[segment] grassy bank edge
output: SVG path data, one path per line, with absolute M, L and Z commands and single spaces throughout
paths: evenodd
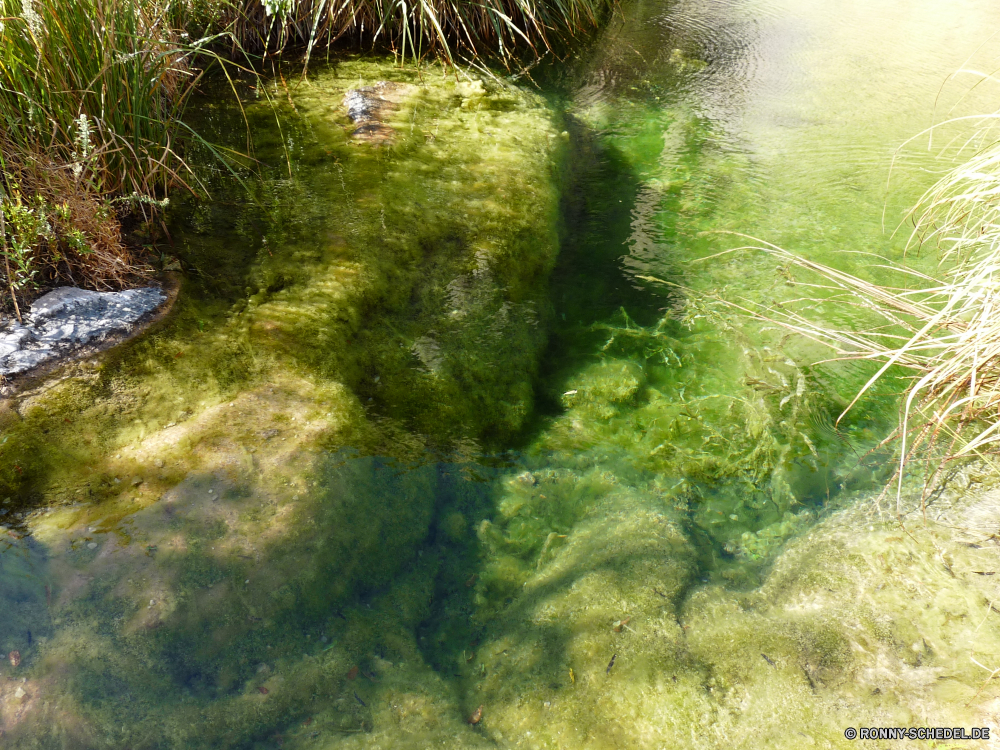
M 52 286 L 69 285 L 101 290 L 121 289 L 141 283 L 155 273 L 150 250 L 168 234 L 161 218 L 171 190 L 203 190 L 196 169 L 185 161 L 185 144 L 200 136 L 185 123 L 184 109 L 205 70 L 214 65 L 226 67 L 226 75 L 277 72 L 274 61 L 283 54 L 298 60 L 305 76 L 311 56 L 339 42 L 393 52 L 402 63 L 420 65 L 425 58 L 477 64 L 480 56 L 510 66 L 517 54 L 539 57 L 599 23 L 615 0 L 490 0 L 486 4 L 459 0 L 423 0 L 418 4 L 358 2 L 338 6 L 323 0 L 61 0 L 0 0 L 0 310 L 21 318 L 29 301 Z

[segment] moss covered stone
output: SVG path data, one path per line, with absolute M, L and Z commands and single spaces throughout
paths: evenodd
M 252 747 L 280 736 L 289 744 L 392 742 L 392 747 L 485 746 L 447 681 L 424 662 L 414 631 L 428 613 L 440 561 L 420 552 L 437 531 L 454 546 L 474 537 L 461 513 L 435 523 L 442 478 L 426 454 L 429 444 L 459 445 L 518 430 L 532 410 L 532 380 L 545 338 L 545 282 L 558 248 L 555 230 L 561 141 L 551 111 L 533 94 L 442 78 L 439 71 L 398 70 L 389 61 L 354 60 L 326 70 L 293 94 L 277 134 L 272 109 L 247 101 L 248 118 L 262 127 L 258 156 L 282 165 L 253 186 L 252 202 L 218 179 L 216 201 L 190 204 L 174 235 L 193 281 L 184 289 L 172 316 L 142 338 L 6 402 L 0 421 L 6 448 L 0 447 L 1 506 L 31 537 L 6 542 L 0 598 L 25 604 L 0 627 L 1 646 L 23 650 L 27 698 L 0 691 L 4 738 L 13 747 Z M 359 79 L 399 78 L 413 90 L 391 117 L 396 136 L 388 146 L 353 142 L 341 101 Z M 232 116 L 207 106 L 205 116 L 225 132 Z M 30 582 L 15 581 L 27 564 Z

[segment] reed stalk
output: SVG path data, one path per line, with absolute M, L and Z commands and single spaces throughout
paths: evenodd
M 908 465 L 920 462 L 928 466 L 924 486 L 924 499 L 937 483 L 947 462 L 973 456 L 991 462 L 1000 444 L 1000 140 L 995 139 L 994 120 L 987 117 L 973 139 L 981 144 L 972 157 L 951 171 L 927 191 L 908 216 L 914 223 L 909 246 L 937 246 L 940 261 L 934 276 L 885 262 L 909 281 L 903 288 L 875 284 L 755 239 L 747 245 L 727 252 L 752 249 L 770 253 L 782 262 L 807 274 L 796 282 L 805 292 L 798 300 L 769 306 L 729 299 L 724 303 L 762 321 L 776 324 L 833 350 L 833 359 L 876 361 L 878 367 L 844 412 L 850 409 L 879 381 L 900 370 L 911 377 L 902 399 L 898 428 L 889 439 L 898 440 L 898 464 L 894 477 L 899 512 L 903 477 Z M 818 299 L 857 308 L 860 318 L 878 321 L 862 330 L 849 330 L 822 319 L 812 310 Z

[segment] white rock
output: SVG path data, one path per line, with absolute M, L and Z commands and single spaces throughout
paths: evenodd
M 62 287 L 41 297 L 32 304 L 30 313 L 25 317 L 25 325 L 12 322 L 0 329 L 0 377 L 19 374 L 64 355 L 85 344 L 100 342 L 112 334 L 128 332 L 143 316 L 159 307 L 166 299 L 166 295 L 160 288 L 152 287 L 109 293 L 96 292 L 70 287 Z

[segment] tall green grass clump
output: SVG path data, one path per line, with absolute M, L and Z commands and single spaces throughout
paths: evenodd
M 186 65 L 187 53 L 169 22 L 168 8 L 143 0 L 0 0 L 0 189 L 4 291 L 23 301 L 39 285 L 60 282 L 108 288 L 124 285 L 143 270 L 122 240 L 120 221 L 126 215 L 152 216 L 168 185 L 185 179 L 176 146 L 182 127 L 176 118 L 191 88 L 192 76 Z

